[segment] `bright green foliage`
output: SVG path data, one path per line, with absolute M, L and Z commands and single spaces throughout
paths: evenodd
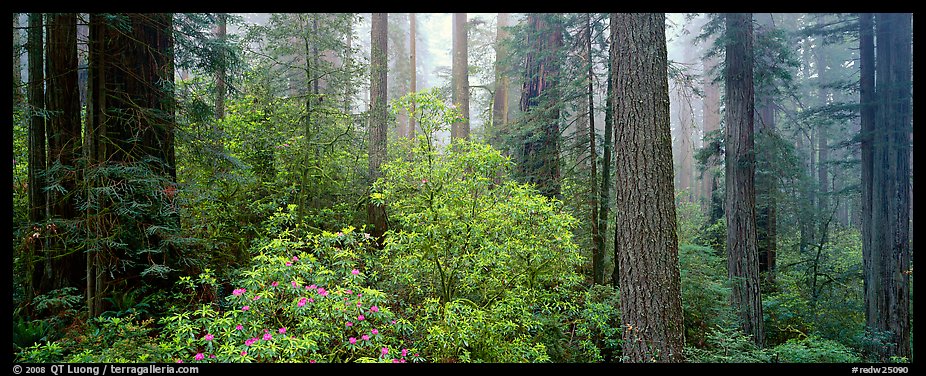
M 862 361 L 851 349 L 838 342 L 814 336 L 801 339 L 792 339 L 783 344 L 774 347 L 771 352 L 777 355 L 777 361 L 785 363 L 850 363 Z
M 731 309 L 728 303 L 730 291 L 726 274 L 725 260 L 716 254 L 712 248 L 683 244 L 679 248 L 681 287 L 685 328 L 685 337 L 687 345 L 703 348 L 708 345 L 710 329 L 720 326 L 724 326 L 732 322 L 733 318 Z
M 771 361 L 771 356 L 767 350 L 757 348 L 753 340 L 746 336 L 735 326 L 729 327 L 718 327 L 712 328 L 707 332 L 705 348 L 686 347 L 686 359 L 693 363 L 763 363 Z
M 582 302 L 577 311 L 575 334 L 578 339 L 574 345 L 577 349 L 574 358 L 567 360 L 581 362 L 591 362 L 612 361 L 620 357 L 622 338 L 622 329 L 620 323 L 620 314 L 619 310 L 620 304 L 618 291 L 609 285 L 593 285 L 584 294 Z
M 27 349 L 18 355 L 18 362 L 101 362 L 118 363 L 163 362 L 167 357 L 163 347 L 158 345 L 156 339 L 152 334 L 154 328 L 152 319 L 138 320 L 133 314 L 125 317 L 99 317 L 92 320 L 78 331 L 58 341 L 41 343 Z
M 444 128 L 457 114 L 443 105 L 434 92 L 416 93 L 416 117 L 423 131 L 403 157 L 383 166 L 385 175 L 370 199 L 383 201 L 395 226 L 387 236 L 385 249 L 380 253 L 385 281 L 408 303 L 421 311 L 418 324 L 425 332 L 420 334 L 435 358 L 464 361 L 544 361 L 548 356 L 529 333 L 539 329 L 538 317 L 544 308 L 569 303 L 563 296 L 582 278 L 574 272 L 583 261 L 570 235 L 576 220 L 564 212 L 560 204 L 538 194 L 533 188 L 506 180 L 510 161 L 488 145 L 468 142 L 458 142 L 441 151 L 434 145 L 434 133 Z M 557 291 L 557 295 L 547 295 L 543 291 Z

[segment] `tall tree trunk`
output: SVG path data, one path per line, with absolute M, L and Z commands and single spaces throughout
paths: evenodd
M 220 48 L 219 65 L 216 75 L 215 82 L 215 113 L 216 119 L 223 119 L 225 114 L 225 98 L 226 90 L 225 86 L 226 76 L 226 66 L 227 62 L 225 56 L 225 49 L 224 45 L 227 33 L 227 14 L 223 13 L 217 13 L 216 39 L 224 46 Z
M 22 86 L 22 66 L 21 61 L 22 53 L 22 44 L 20 28 L 20 13 L 12 13 L 12 25 L 13 33 L 12 40 L 14 52 L 12 57 L 13 85 L 13 100 L 14 108 L 22 105 L 25 101 L 24 89 Z
M 892 355 L 911 358 L 910 337 L 910 280 L 911 268 L 909 203 L 911 198 L 910 183 L 910 137 L 912 130 L 911 75 L 912 53 L 912 14 L 877 14 L 875 25 L 877 44 L 876 61 L 874 66 L 875 96 L 870 96 L 871 72 L 867 64 L 871 60 L 870 16 L 864 15 L 860 24 L 863 77 L 861 99 L 862 108 L 863 174 L 870 168 L 870 181 L 864 183 L 863 197 L 871 200 L 863 205 L 863 217 L 867 226 L 863 231 L 863 251 L 865 290 L 866 322 L 870 330 L 888 335 L 889 346 L 879 354 L 881 361 L 887 361 Z M 867 126 L 870 120 L 875 120 L 872 127 Z M 874 116 L 869 112 L 877 106 Z M 881 100 L 867 101 L 876 98 Z
M 492 142 L 493 146 L 499 147 L 502 143 L 502 138 L 507 132 L 509 105 L 508 95 L 509 89 L 509 79 L 502 64 L 507 57 L 508 53 L 504 44 L 507 37 L 507 31 L 504 29 L 508 26 L 509 18 L 509 13 L 498 13 L 497 17 L 496 34 L 496 55 L 494 67 L 495 71 L 495 89 L 493 97 L 493 130 L 494 130 Z
M 368 170 L 371 188 L 376 180 L 382 176 L 381 166 L 385 161 L 386 156 L 387 107 L 386 97 L 387 93 L 387 46 L 388 18 L 386 13 L 374 13 L 372 17 L 371 38 L 371 95 L 370 100 L 371 106 L 369 136 L 368 144 L 369 152 Z M 386 218 L 385 207 L 372 202 L 368 203 L 368 222 L 372 227 L 372 234 L 377 240 L 378 244 L 382 245 L 382 239 L 386 229 Z
M 525 122 L 527 130 L 522 147 L 519 166 L 521 173 L 529 183 L 536 184 L 541 194 L 550 197 L 560 198 L 559 140 L 560 134 L 558 96 L 558 75 L 559 71 L 557 53 L 562 44 L 563 32 L 561 22 L 552 18 L 558 15 L 530 13 L 527 18 L 527 41 L 528 51 L 525 61 L 525 79 L 521 93 L 520 108 L 525 114 Z
M 829 165 L 828 126 L 825 122 L 820 124 L 816 127 L 817 149 L 817 174 L 819 190 L 817 201 L 817 211 L 820 216 L 818 234 L 825 234 L 829 230 L 825 227 L 832 221 L 827 220 L 831 212 L 829 200 L 830 185 L 829 176 Z M 827 63 L 826 55 L 824 48 L 823 41 L 818 39 L 814 52 L 819 89 L 818 95 L 820 107 L 825 106 L 829 103 L 829 91 L 824 85 L 828 84 Z M 823 21 L 822 19 L 817 22 L 819 27 L 823 28 Z
M 46 108 L 48 112 L 48 166 L 58 164 L 63 170 L 56 174 L 58 181 L 49 183 L 61 185 L 62 191 L 52 191 L 49 198 L 50 218 L 62 221 L 54 231 L 58 240 L 48 252 L 53 252 L 47 260 L 45 279 L 49 288 L 54 289 L 65 287 L 81 287 L 85 258 L 77 251 L 77 246 L 67 241 L 66 228 L 60 225 L 77 218 L 76 199 L 79 178 L 77 164 L 81 154 L 82 144 L 80 110 L 81 112 L 78 82 L 77 32 L 77 13 L 56 13 L 48 15 L 47 35 L 46 84 Z
M 144 164 L 163 185 L 161 191 L 135 193 L 143 196 L 134 199 L 152 202 L 172 198 L 176 191 L 176 164 L 174 150 L 175 109 L 173 89 L 174 71 L 173 56 L 173 15 L 169 13 L 123 14 L 108 16 L 90 14 L 88 83 L 87 148 L 88 170 L 109 166 L 127 166 Z M 116 262 L 136 263 L 145 268 L 156 264 L 168 267 L 176 266 L 175 248 L 165 243 L 165 235 L 147 233 L 149 226 L 179 228 L 179 217 L 173 213 L 159 219 L 159 213 L 142 213 L 138 226 L 120 224 L 105 196 L 95 197 L 88 193 L 88 199 L 97 200 L 98 209 L 88 208 L 86 218 L 88 237 L 115 238 L 131 250 L 160 249 L 145 256 L 133 256 L 104 244 L 89 250 L 84 258 L 88 307 L 91 317 L 102 313 L 106 280 Z M 116 180 L 123 178 L 96 173 L 101 181 L 87 181 L 89 192 L 102 185 L 125 184 Z M 139 277 L 141 271 L 133 268 L 123 276 L 130 280 Z M 171 283 L 169 277 L 148 282 L 164 287 Z
M 761 158 L 766 171 L 756 174 L 757 206 L 757 246 L 759 257 L 759 272 L 765 274 L 767 285 L 774 286 L 777 254 L 777 182 L 778 176 L 774 173 L 769 161 L 773 158 L 771 149 L 758 150 L 758 158 Z M 757 115 L 759 119 L 758 133 L 767 139 L 775 136 L 776 131 L 775 106 L 773 95 L 775 88 L 770 85 L 757 88 L 756 93 Z M 767 13 L 761 13 L 755 17 L 761 28 L 759 34 L 769 33 L 773 27 L 771 15 Z M 770 59 L 767 55 L 761 59 Z
M 720 127 L 720 89 L 718 84 L 714 82 L 714 78 L 710 73 L 716 68 L 717 64 L 716 57 L 708 57 L 703 62 L 704 75 L 703 78 L 703 90 L 704 94 L 703 105 L 703 129 L 705 137 L 714 134 Z M 714 205 L 721 200 L 716 197 L 717 180 L 711 170 L 717 163 L 716 158 L 709 158 L 706 162 L 703 172 L 701 176 L 702 192 L 701 200 L 702 206 L 702 212 L 708 215 L 710 223 L 714 223 L 722 215 L 721 210 L 717 210 L 721 205 Z M 702 143 L 702 148 L 710 147 L 712 145 L 705 139 Z
M 747 13 L 730 13 L 725 16 L 727 38 L 725 56 L 725 109 L 725 146 L 726 191 L 725 208 L 727 223 L 727 238 L 728 276 L 731 282 L 731 302 L 741 321 L 743 331 L 760 347 L 764 347 L 764 329 L 759 280 L 755 204 L 755 162 L 753 129 L 754 125 L 754 99 L 753 72 L 754 60 L 752 15 Z
M 47 217 L 47 196 L 43 189 L 46 185 L 44 176 L 46 167 L 46 147 L 45 92 L 43 36 L 43 17 L 41 13 L 29 13 L 27 43 L 29 79 L 28 91 L 29 111 L 29 128 L 28 132 L 29 144 L 28 178 L 29 192 L 29 220 L 34 223 L 44 221 Z M 30 281 L 27 294 L 29 298 L 35 296 L 35 291 L 41 291 L 42 274 L 48 259 L 41 261 L 37 256 L 46 250 L 43 246 L 48 235 L 43 235 L 42 229 L 36 228 L 33 234 L 38 233 L 39 237 L 32 236 L 32 254 L 28 262 Z
M 623 355 L 633 362 L 678 362 L 683 360 L 684 330 L 680 291 L 680 281 L 674 196 L 669 109 L 665 20 L 664 14 L 620 14 L 611 15 L 612 49 L 618 50 L 614 56 L 615 116 L 617 122 L 615 159 L 617 172 L 616 186 L 617 216 L 615 248 L 621 247 L 620 257 L 621 315 L 623 334 Z
M 453 30 L 452 34 L 453 56 L 452 62 L 453 102 L 454 106 L 462 113 L 463 119 L 452 124 L 451 129 L 451 139 L 468 139 L 470 132 L 468 62 L 467 13 L 453 13 Z
M 409 13 L 410 25 L 410 92 L 414 94 L 417 90 L 417 65 L 416 58 L 417 54 L 416 47 L 417 30 L 416 15 L 415 13 Z M 408 128 L 405 137 L 410 138 L 415 138 L 415 116 L 408 116 Z M 410 112 L 414 113 L 417 104 L 412 100 L 410 108 Z
M 882 293 L 879 281 L 876 277 L 879 273 L 879 264 L 875 258 L 873 243 L 873 186 L 873 148 L 875 124 L 878 104 L 875 95 L 875 80 L 874 17 L 873 13 L 859 13 L 859 59 L 860 79 L 859 83 L 860 123 L 860 183 L 861 187 L 860 200 L 861 211 L 860 222 L 863 256 L 863 268 L 864 274 L 863 283 L 866 323 L 870 330 L 877 328 L 878 308 L 878 296 Z
M 591 26 L 591 13 L 585 13 L 586 22 L 584 36 L 585 36 L 583 53 L 588 65 L 587 80 L 587 97 L 589 125 L 588 130 L 588 139 L 590 174 L 589 178 L 590 194 L 590 219 L 592 234 L 593 278 L 594 284 L 604 284 L 604 240 L 600 230 L 599 215 L 599 194 L 597 184 L 597 162 L 595 121 L 594 92 L 593 82 L 594 78 L 594 65 L 592 59 Z

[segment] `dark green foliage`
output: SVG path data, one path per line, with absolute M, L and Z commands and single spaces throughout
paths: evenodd
M 817 337 L 808 337 L 799 340 L 795 339 L 789 340 L 785 343 L 775 347 L 770 351 L 775 354 L 775 358 L 778 362 L 785 363 L 858 363 L 862 360 L 849 348 L 838 342 Z

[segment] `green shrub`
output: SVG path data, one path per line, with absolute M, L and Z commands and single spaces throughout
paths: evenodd
M 707 346 L 708 336 L 712 327 L 725 326 L 734 321 L 729 303 L 729 289 L 724 260 L 711 248 L 686 244 L 682 244 L 679 249 L 681 289 L 685 327 L 685 338 L 688 345 L 702 348 Z
M 849 363 L 862 361 L 851 349 L 838 342 L 814 336 L 801 339 L 792 339 L 769 350 L 777 356 L 777 361 L 785 363 Z
M 693 363 L 763 363 L 770 362 L 772 358 L 767 350 L 757 348 L 751 338 L 743 334 L 739 328 L 733 327 L 716 327 L 709 330 L 706 340 L 706 346 L 702 348 L 686 347 L 686 359 Z
M 360 263 L 358 253 L 368 251 L 371 240 L 368 234 L 357 233 L 349 228 L 337 233 L 326 232 L 305 241 L 298 240 L 286 233 L 263 245 L 251 264 L 234 283 L 235 290 L 225 299 L 229 305 L 227 311 L 205 303 L 193 311 L 183 310 L 163 319 L 162 345 L 167 351 L 172 361 L 200 362 L 328 362 L 422 360 L 407 352 L 418 352 L 396 337 L 401 330 L 398 317 L 389 310 L 387 293 L 364 286 L 368 271 Z M 196 285 L 187 277 L 181 283 Z

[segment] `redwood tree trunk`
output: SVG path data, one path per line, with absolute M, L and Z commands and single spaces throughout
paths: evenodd
M 620 257 L 621 317 L 623 333 L 623 355 L 633 362 L 678 362 L 683 360 L 684 331 L 681 301 L 669 113 L 667 61 L 664 14 L 620 14 L 611 14 L 612 49 L 616 49 L 613 78 L 615 90 L 616 148 L 615 153 L 617 214 L 615 248 L 621 247 Z
M 704 94 L 703 105 L 703 130 L 706 137 L 719 129 L 720 121 L 720 113 L 719 109 L 721 99 L 719 86 L 714 81 L 711 71 L 718 65 L 715 57 L 711 57 L 704 60 L 704 65 L 703 90 Z M 720 210 L 715 210 L 715 202 L 719 201 L 716 197 L 717 180 L 711 170 L 715 166 L 716 162 L 713 158 L 708 158 L 704 171 L 701 176 L 701 194 L 702 212 L 709 215 L 710 223 L 715 222 L 720 216 Z M 706 140 L 702 143 L 702 147 L 710 147 Z
M 410 92 L 414 94 L 417 90 L 417 83 L 416 42 L 417 35 L 416 13 L 409 13 L 410 25 Z M 408 128 L 406 133 L 404 136 L 408 138 L 414 138 L 416 125 L 415 120 L 415 116 L 408 116 Z M 414 113 L 416 105 L 415 101 L 413 100 L 410 107 L 410 113 Z
M 387 147 L 386 143 L 387 119 L 387 54 L 387 42 L 388 22 L 387 13 L 374 13 L 372 17 L 371 38 L 371 95 L 370 100 L 371 106 L 369 136 L 368 144 L 369 154 L 368 171 L 371 185 L 382 176 L 381 166 L 385 161 Z M 372 234 L 382 246 L 382 237 L 386 230 L 386 215 L 384 206 L 369 202 L 368 207 L 368 222 L 372 227 Z
M 44 114 L 45 109 L 43 31 L 43 18 L 42 13 L 29 13 L 27 41 L 29 78 L 28 92 L 29 114 L 30 121 L 28 133 L 29 143 L 28 179 L 29 191 L 29 220 L 34 223 L 44 221 L 47 216 L 47 195 L 42 189 L 46 186 L 44 176 L 46 165 L 46 124 Z M 28 263 L 30 280 L 27 294 L 29 298 L 33 297 L 37 291 L 41 291 L 42 274 L 47 263 L 38 256 L 44 249 L 43 245 L 47 236 L 43 234 L 43 229 L 36 227 L 31 234 L 40 233 L 38 238 L 32 236 L 32 254 Z
M 463 117 L 461 121 L 453 123 L 451 127 L 451 138 L 455 140 L 458 139 L 468 139 L 470 131 L 468 64 L 467 13 L 453 13 L 453 29 L 452 38 L 453 52 L 452 67 L 453 97 L 452 101 L 454 105 L 461 113 Z
M 496 40 L 495 79 L 495 84 L 493 100 L 493 118 L 494 138 L 492 144 L 497 147 L 502 144 L 502 136 L 507 132 L 507 128 L 509 107 L 508 95 L 509 87 L 509 78 L 504 72 L 502 63 L 507 57 L 507 51 L 504 45 L 507 34 L 505 29 L 508 25 L 509 13 L 498 13 L 497 17 Z
M 54 174 L 63 191 L 52 191 L 49 198 L 50 218 L 61 221 L 52 232 L 58 240 L 46 251 L 49 257 L 46 261 L 45 285 L 50 289 L 65 287 L 81 287 L 85 260 L 75 245 L 66 240 L 69 226 L 62 226 L 68 221 L 77 218 L 78 168 L 77 164 L 81 154 L 82 145 L 80 113 L 81 109 L 78 79 L 77 32 L 77 13 L 55 13 L 48 15 L 47 35 L 46 84 L 46 108 L 48 112 L 48 165 L 58 164 L 67 171 Z
M 550 197 L 560 197 L 559 141 L 560 133 L 559 119 L 560 111 L 556 103 L 558 92 L 557 83 L 559 70 L 557 53 L 562 44 L 562 26 L 559 20 L 552 20 L 557 15 L 530 13 L 527 19 L 528 39 L 526 43 L 529 47 L 525 63 L 526 69 L 520 104 L 520 108 L 525 114 L 525 122 L 527 129 L 518 165 L 527 182 L 536 184 L 541 194 Z
M 727 221 L 727 256 L 728 274 L 731 284 L 731 302 L 741 321 L 742 329 L 760 347 L 764 347 L 764 326 L 760 292 L 756 224 L 754 175 L 755 171 L 754 136 L 754 99 L 753 72 L 754 60 L 752 15 L 747 13 L 730 13 L 725 16 L 727 38 L 725 56 L 725 109 L 725 143 L 726 147 L 725 158 L 726 186 L 725 209 Z
M 588 67 L 587 78 L 587 98 L 588 112 L 587 117 L 589 122 L 588 131 L 589 169 L 589 185 L 590 189 L 589 198 L 592 241 L 593 268 L 593 283 L 598 284 L 604 284 L 604 240 L 599 227 L 599 194 L 597 184 L 597 163 L 595 121 L 593 79 L 594 81 L 594 65 L 592 61 L 591 24 L 591 13 L 585 13 L 586 22 L 584 36 L 585 36 L 583 53 L 587 61 Z

